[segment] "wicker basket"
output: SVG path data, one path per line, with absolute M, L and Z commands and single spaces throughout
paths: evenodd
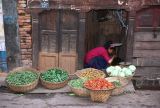
M 61 88 L 67 85 L 68 81 L 68 79 L 64 80 L 66 81 L 60 82 L 51 82 L 43 80 L 40 76 L 41 83 L 42 85 L 43 86 L 48 89 L 56 89 Z
M 124 93 L 124 87 L 119 87 L 113 90 L 111 95 L 114 96 L 119 95 L 123 93 Z
M 9 84 L 6 80 L 6 83 L 8 87 L 11 91 L 19 93 L 23 93 L 28 92 L 36 88 L 37 84 L 38 86 L 39 76 L 38 71 L 34 69 L 26 67 L 20 67 L 16 68 L 9 72 L 9 74 L 7 76 L 14 73 L 25 71 L 30 71 L 35 72 L 38 76 L 38 78 L 36 80 L 29 84 L 25 85 L 15 85 Z
M 109 89 L 95 90 L 93 90 L 84 85 L 86 89 L 88 89 L 90 93 L 91 99 L 93 102 L 103 102 L 103 103 L 107 101 L 109 98 L 112 92 L 115 88 L 116 87 L 113 87 Z
M 89 90 L 85 88 L 75 88 L 73 87 L 69 84 L 68 84 L 72 92 L 76 95 L 82 97 L 86 97 L 90 96 Z
M 92 68 L 88 68 L 80 70 L 79 70 L 75 73 L 79 78 L 83 77 L 81 76 L 83 72 L 90 71 L 94 72 L 92 73 L 96 72 L 101 73 L 101 76 L 99 77 L 94 77 L 97 78 L 105 78 L 106 76 L 104 72 L 100 70 Z
M 126 77 L 117 77 L 116 76 L 117 80 L 119 80 L 122 86 L 126 86 L 129 82 L 130 81 L 132 80 L 130 80 Z
M 95 102 L 106 102 L 109 98 L 112 92 L 112 90 L 90 90 L 90 92 L 91 100 Z
M 124 91 L 124 89 L 128 82 L 129 81 L 124 78 L 120 77 L 109 77 L 104 79 L 108 80 L 106 81 L 112 82 L 116 81 L 120 81 L 121 86 L 119 87 L 117 87 L 113 90 L 111 95 L 119 95 L 123 93 Z
M 117 76 L 118 79 L 123 86 L 124 86 L 128 85 L 130 81 L 131 81 L 135 73 L 135 71 L 133 75 L 133 76 L 125 77 L 121 77 Z M 113 77 L 111 76 L 108 74 L 109 77 Z
M 124 86 L 128 85 L 131 81 L 134 75 L 133 76 L 125 77 L 118 77 L 119 80 L 123 86 Z

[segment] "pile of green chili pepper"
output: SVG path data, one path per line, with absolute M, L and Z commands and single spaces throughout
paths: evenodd
M 7 83 L 14 85 L 24 85 L 29 84 L 36 80 L 38 77 L 39 76 L 35 73 L 30 71 L 25 71 L 23 72 L 18 72 L 9 74 L 6 79 Z
M 84 82 L 88 79 L 84 78 L 78 78 L 80 79 L 75 79 L 70 81 L 69 84 L 71 87 L 78 88 L 83 88 L 83 86 Z
M 53 82 L 62 82 L 68 79 L 69 77 L 67 71 L 63 71 L 65 70 L 54 68 L 56 69 L 50 69 L 47 71 L 41 74 L 41 78 L 46 81 Z

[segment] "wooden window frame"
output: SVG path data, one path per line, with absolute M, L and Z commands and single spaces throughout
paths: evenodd
M 157 13 L 160 13 L 160 8 L 158 7 L 152 7 L 150 8 L 144 9 L 139 11 L 138 13 L 137 11 L 136 18 L 136 22 L 135 31 L 146 31 L 144 32 L 158 31 L 160 30 L 160 20 L 157 18 L 160 18 L 160 14 Z M 151 21 L 152 25 L 150 26 L 140 26 L 140 14 L 141 16 L 144 12 L 148 12 L 146 11 L 151 12 L 151 17 L 152 17 Z

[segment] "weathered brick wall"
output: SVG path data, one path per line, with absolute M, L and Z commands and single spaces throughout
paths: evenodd
M 31 29 L 31 16 L 30 14 L 26 12 L 27 2 L 27 0 L 18 0 L 17 11 L 18 9 L 18 18 L 19 30 L 20 44 L 21 54 L 22 66 L 32 66 L 32 44 Z

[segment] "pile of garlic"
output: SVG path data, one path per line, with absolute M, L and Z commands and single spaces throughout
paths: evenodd
M 106 72 L 110 75 L 108 76 L 112 76 L 116 77 L 117 76 L 122 77 L 126 77 L 133 76 L 134 73 L 136 69 L 137 68 L 133 65 L 129 65 L 128 67 L 124 67 L 122 68 L 119 66 L 111 66 L 106 69 Z

